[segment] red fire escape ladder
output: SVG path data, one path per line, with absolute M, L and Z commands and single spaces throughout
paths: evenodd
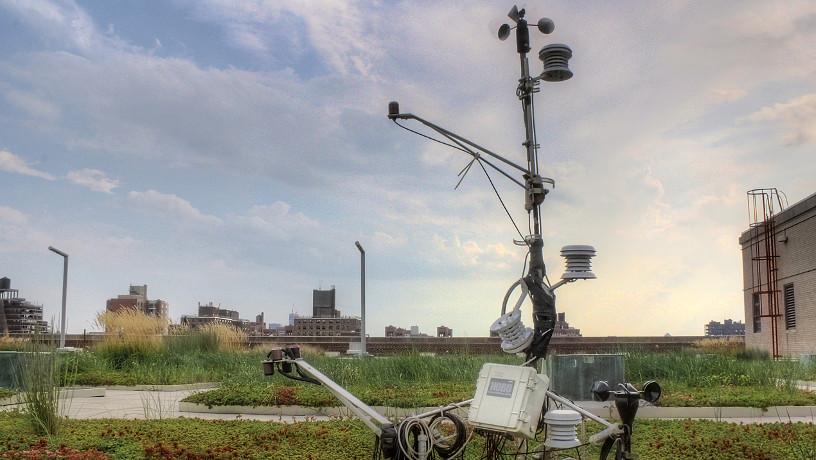
M 776 188 L 752 189 L 747 192 L 749 205 L 749 216 L 751 263 L 751 283 L 752 305 L 758 300 L 758 311 L 753 311 L 754 318 L 770 318 L 771 349 L 773 358 L 780 358 L 778 330 L 778 319 L 781 315 L 779 305 L 778 273 L 776 243 L 776 224 L 774 216 L 777 210 L 781 211 L 783 207 L 782 200 Z

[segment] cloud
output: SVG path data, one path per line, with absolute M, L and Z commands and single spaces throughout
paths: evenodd
M 335 0 L 318 0 L 296 4 L 288 4 L 284 2 L 236 2 L 225 0 L 207 0 L 193 3 L 194 16 L 199 20 L 216 23 L 223 27 L 229 39 L 235 46 L 257 53 L 266 54 L 293 46 L 303 49 L 301 42 L 305 37 L 333 71 L 343 75 L 352 74 L 375 78 L 375 68 L 383 54 L 375 32 L 379 28 L 381 8 L 372 4 L 365 5 Z M 286 47 L 280 45 L 281 40 L 288 42 Z
M 9 102 L 30 115 L 35 118 L 44 119 L 48 121 L 55 121 L 60 115 L 60 110 L 55 104 L 35 94 L 28 92 L 9 89 L 4 92 L 4 96 Z
M 281 201 L 241 208 L 214 232 L 202 225 L 186 229 L 182 242 L 170 234 L 150 235 L 170 247 L 198 244 L 228 264 L 261 264 L 285 271 L 304 293 L 317 276 L 341 277 L 353 248 L 335 242 L 361 240 L 375 261 L 394 261 L 375 273 L 412 286 L 394 305 L 415 304 L 418 282 L 439 274 L 451 277 L 427 292 L 428 305 L 445 296 L 448 285 L 469 286 L 468 311 L 490 304 L 495 293 L 483 282 L 467 284 L 473 273 L 508 281 L 518 277 L 525 251 L 510 242 L 516 235 L 480 171 L 472 171 L 458 191 L 452 192 L 457 172 L 469 159 L 391 127 L 383 115 L 388 100 L 522 163 L 520 114 L 512 91 L 517 83 L 518 55 L 484 26 L 503 15 L 491 2 L 462 6 L 445 2 L 381 2 L 365 5 L 324 0 L 294 6 L 281 2 L 184 2 L 194 13 L 181 15 L 221 26 L 231 44 L 253 58 L 209 57 L 205 42 L 189 41 L 177 57 L 160 23 L 133 24 L 166 41 L 161 53 L 124 45 L 112 29 L 105 35 L 73 1 L 16 3 L 10 7 L 43 42 L 33 50 L 17 49 L 0 61 L 0 91 L 28 136 L 59 147 L 53 150 L 68 159 L 76 155 L 97 155 L 111 162 L 147 159 L 167 171 L 155 180 L 186 181 L 212 173 L 224 179 L 224 198 L 240 199 L 247 184 L 261 176 Z M 577 326 L 606 336 L 613 329 L 589 312 L 683 307 L 689 292 L 703 292 L 686 313 L 682 331 L 697 331 L 720 304 L 741 311 L 738 249 L 734 240 L 745 223 L 743 191 L 759 184 L 801 182 L 793 197 L 812 192 L 813 164 L 804 152 L 758 158 L 773 147 L 764 125 L 786 128 L 791 140 L 814 140 L 809 104 L 773 105 L 757 112 L 752 123 L 734 123 L 777 95 L 813 85 L 813 2 L 794 2 L 787 8 L 759 3 L 668 3 L 657 8 L 628 5 L 548 3 L 546 10 L 530 8 L 530 17 L 552 16 L 558 24 L 552 39 L 571 45 L 575 78 L 558 85 L 542 85 L 537 113 L 543 171 L 559 183 L 544 203 L 545 259 L 555 274 L 560 244 L 592 242 L 598 249 L 598 281 L 564 293 L 560 299 Z M 130 205 L 199 223 L 222 223 L 178 196 L 151 190 L 127 194 Z M 528 232 L 520 192 L 497 175 L 497 184 L 523 233 Z M 649 275 L 638 292 L 619 288 L 631 278 Z M 630 333 L 649 333 L 656 325 L 615 325 Z M 257 286 L 238 282 L 235 287 L 257 296 Z M 181 269 L 161 274 L 170 281 L 186 275 Z M 535 50 L 550 39 L 533 33 Z M 718 275 L 688 279 L 687 272 Z M 180 253 L 178 266 L 194 265 Z M 540 70 L 540 62 L 531 54 L 531 65 Z M 66 222 L 44 223 L 47 229 Z
M 810 93 L 795 98 L 789 101 L 764 107 L 750 115 L 748 119 L 756 123 L 765 122 L 781 122 L 786 132 L 784 137 L 786 144 L 795 145 L 816 142 L 816 93 Z
M 0 171 L 2 171 L 36 177 L 48 180 L 54 180 L 54 176 L 48 173 L 36 169 L 32 167 L 22 158 L 6 150 L 0 149 Z
M 253 205 L 246 214 L 237 218 L 237 222 L 278 238 L 290 239 L 300 232 L 311 231 L 318 227 L 318 222 L 308 217 L 304 214 L 300 212 L 293 212 L 290 205 L 282 201 L 277 201 L 269 205 Z
M 0 221 L 7 222 L 11 224 L 25 224 L 28 220 L 28 216 L 25 214 L 13 208 L 5 206 L 0 206 Z
M 720 88 L 712 91 L 711 93 L 714 101 L 721 102 L 733 102 L 739 100 L 743 98 L 747 95 L 747 91 L 742 89 L 734 88 Z
M 104 172 L 96 169 L 83 169 L 70 171 L 65 178 L 74 183 L 85 187 L 91 190 L 110 194 L 114 188 L 118 187 L 120 181 L 108 177 Z
M 106 46 L 115 43 L 113 39 L 100 34 L 96 28 L 92 18 L 72 0 L 58 0 L 54 1 L 36 0 L 21 2 L 4 2 L 0 6 L 10 11 L 24 23 L 37 32 L 39 36 L 61 46 L 67 46 L 75 50 L 85 52 L 102 49 Z
M 177 217 L 186 220 L 200 223 L 211 224 L 221 224 L 222 220 L 215 216 L 205 214 L 196 208 L 188 201 L 173 194 L 166 194 L 153 190 L 148 190 L 143 192 L 132 191 L 128 193 L 128 200 L 138 206 L 144 209 L 162 214 L 168 217 Z

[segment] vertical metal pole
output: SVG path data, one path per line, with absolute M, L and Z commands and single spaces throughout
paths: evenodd
M 62 293 L 62 301 L 61 324 L 60 348 L 65 348 L 66 334 L 66 309 L 67 287 L 68 259 L 67 253 L 64 257 L 63 286 Z
M 358 240 L 355 244 L 360 252 L 361 256 L 361 356 L 363 357 L 367 355 L 366 346 L 366 339 L 365 316 L 365 251 Z
M 519 94 L 522 104 L 525 129 L 525 145 L 529 173 L 525 175 L 526 185 L 525 207 L 531 214 L 533 222 L 532 234 L 529 238 L 529 271 L 525 278 L 533 305 L 534 339 L 527 353 L 527 358 L 535 357 L 540 358 L 545 356 L 554 327 L 556 314 L 555 297 L 545 281 L 546 271 L 543 255 L 543 242 L 541 234 L 540 213 L 539 204 L 543 198 L 542 181 L 539 172 L 533 110 L 533 99 L 536 83 L 530 76 L 527 54 L 530 50 L 528 22 L 522 18 L 517 21 L 516 33 L 517 51 L 520 56 L 521 75 L 519 81 Z
M 525 129 L 525 140 L 524 144 L 526 148 L 528 168 L 534 178 L 538 173 L 538 164 L 536 150 L 532 108 L 532 88 L 528 88 L 528 91 L 522 99 L 522 103 Z M 543 247 L 541 239 L 541 233 L 539 207 L 534 205 L 532 209 L 533 225 L 533 232 L 530 250 L 530 260 L 529 273 L 534 275 L 541 280 L 544 276 Z M 529 65 L 526 53 L 520 53 L 521 75 L 521 81 L 522 85 L 530 85 Z
M 62 299 L 61 328 L 60 335 L 60 348 L 65 348 L 66 319 L 66 308 L 67 286 L 68 258 L 68 254 L 56 248 L 49 246 L 48 249 L 64 258 L 63 282 Z

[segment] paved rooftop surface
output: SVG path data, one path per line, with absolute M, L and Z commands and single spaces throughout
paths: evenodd
M 63 409 L 70 418 L 81 419 L 121 418 L 128 419 L 150 419 L 184 417 L 217 420 L 253 420 L 289 423 L 312 420 L 336 420 L 338 417 L 322 416 L 307 416 L 244 414 L 227 414 L 180 412 L 178 402 L 197 390 L 162 391 L 105 390 L 105 397 L 78 397 L 66 399 L 62 402 Z M 816 413 L 812 416 L 789 417 L 783 413 L 769 414 L 764 417 L 697 417 L 693 419 L 722 421 L 734 423 L 756 423 L 795 422 L 816 423 Z M 590 401 L 577 403 L 588 409 L 602 407 L 609 404 Z M 20 408 L 20 404 L 0 407 L 4 411 Z

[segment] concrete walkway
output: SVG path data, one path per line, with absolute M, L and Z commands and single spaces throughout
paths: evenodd
M 252 414 L 252 408 L 236 408 L 236 413 L 186 412 L 179 411 L 179 402 L 194 392 L 202 390 L 155 391 L 115 390 L 107 389 L 102 397 L 81 397 L 67 398 L 61 402 L 63 410 L 68 417 L 76 419 L 102 419 L 106 418 L 129 419 L 151 419 L 184 417 L 215 420 L 249 420 L 270 421 L 286 423 L 321 420 L 337 420 L 344 417 L 328 415 L 288 415 Z M 687 411 L 691 408 L 666 408 L 644 407 L 639 414 L 645 418 L 676 419 L 712 420 L 734 423 L 762 423 L 793 422 L 816 423 L 816 413 L 810 416 L 808 408 L 772 408 L 761 416 L 738 416 L 750 413 L 752 409 L 736 408 L 699 408 L 697 413 Z M 577 403 L 597 414 L 608 418 L 608 404 L 588 401 Z M 19 405 L 0 406 L 0 411 L 7 411 L 22 407 Z M 679 409 L 673 417 L 672 412 L 662 413 L 674 409 Z M 714 415 L 706 417 L 706 409 L 710 410 Z M 656 408 L 663 414 L 651 414 Z M 731 412 L 735 416 L 726 416 Z
M 317 416 L 289 416 L 246 414 L 221 414 L 187 413 L 178 411 L 180 401 L 197 390 L 167 391 L 151 391 L 113 390 L 107 389 L 104 397 L 93 397 L 69 398 L 62 401 L 61 406 L 64 414 L 73 419 L 104 419 L 108 418 L 123 419 L 151 419 L 185 417 L 215 420 L 253 420 L 289 423 L 314 420 L 337 420 L 339 417 Z M 10 411 L 21 408 L 20 404 L 0 407 L 0 411 Z

